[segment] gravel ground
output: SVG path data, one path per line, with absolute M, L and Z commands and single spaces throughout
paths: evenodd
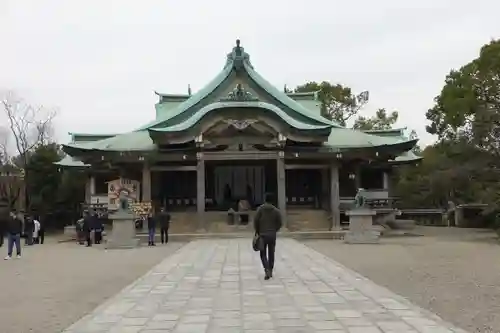
M 151 248 L 146 247 L 130 250 L 115 250 L 105 251 L 101 245 L 87 248 L 72 243 L 58 243 L 52 239 L 46 244 L 23 248 L 23 258 L 9 261 L 0 261 L 0 332 L 19 333 L 53 333 L 60 332 L 104 301 L 141 276 L 167 256 L 180 248 L 183 244 L 177 243 Z M 2 260 L 6 253 L 6 245 L 1 248 Z
M 337 241 L 304 241 L 307 245 L 328 256 L 379 284 L 423 307 L 428 309 L 450 322 L 470 332 L 500 332 L 500 267 L 499 263 L 500 245 L 494 238 L 493 233 L 483 230 L 419 227 L 418 231 L 425 237 L 384 238 L 379 245 L 350 245 Z

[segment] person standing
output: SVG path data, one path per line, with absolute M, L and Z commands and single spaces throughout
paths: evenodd
M 40 222 L 35 218 L 33 218 L 34 227 L 33 236 L 33 240 L 34 244 L 40 244 L 39 234 L 40 228 Z
M 40 225 L 39 234 L 39 243 L 42 244 L 44 243 L 45 229 L 45 225 L 47 217 L 46 214 L 42 219 L 40 218 L 39 217 L 38 221 Z
M 88 211 L 86 211 L 83 220 L 83 233 L 84 233 L 87 244 L 86 246 L 89 247 L 93 246 L 92 245 L 91 235 L 93 220 L 92 222 L 92 217 Z
M 24 227 L 25 245 L 26 245 L 30 246 L 33 245 L 34 222 L 30 216 L 24 216 Z
M 84 216 L 77 220 L 75 227 L 77 235 L 77 242 L 79 245 L 83 245 L 84 243 L 84 217 L 86 216 Z
M 0 201 L 0 247 L 2 247 L 4 242 L 4 238 L 6 235 L 6 231 L 9 220 L 10 215 L 9 214 L 9 209 L 6 203 Z
M 96 244 L 100 244 L 102 240 L 102 234 L 104 227 L 102 221 L 97 214 L 96 212 L 94 215 L 94 243 Z
M 156 219 L 154 218 L 153 217 L 151 213 L 150 213 L 147 218 L 148 232 L 148 246 L 155 246 L 155 237 L 156 223 Z
M 160 212 L 158 215 L 158 220 L 160 225 L 161 243 L 163 244 L 168 242 L 169 235 L 168 234 L 169 227 L 171 216 L 166 212 L 164 208 L 161 208 Z
M 272 204 L 272 197 L 270 194 L 266 194 L 265 203 L 258 208 L 254 220 L 254 226 L 256 234 L 261 238 L 262 246 L 260 253 L 261 260 L 265 273 L 265 280 L 272 278 L 275 259 L 275 252 L 277 233 L 280 229 L 282 225 L 282 216 L 280 210 Z
M 21 258 L 21 246 L 20 242 L 21 234 L 23 227 L 21 218 L 13 213 L 11 212 L 7 225 L 8 249 L 8 253 L 4 260 L 10 260 L 12 257 L 12 255 L 14 244 L 16 248 L 17 259 Z

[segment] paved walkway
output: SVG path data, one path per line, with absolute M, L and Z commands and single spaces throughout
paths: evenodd
M 346 332 L 355 333 L 443 333 L 464 332 L 444 322 L 436 316 L 411 304 L 406 300 L 379 286 L 317 252 L 292 239 L 279 239 L 275 277 L 265 282 L 258 255 L 251 248 L 251 241 L 247 239 L 227 240 L 199 240 L 190 243 L 166 259 L 147 274 L 91 313 L 67 329 L 65 333 L 111 332 L 116 333 L 156 333 L 165 332 L 188 333 L 227 333 L 231 332 L 280 333 Z

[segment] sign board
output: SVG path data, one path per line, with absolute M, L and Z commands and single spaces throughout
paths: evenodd
M 129 200 L 131 204 L 138 202 L 140 199 L 140 182 L 138 181 L 122 178 L 121 178 L 108 182 L 108 210 L 114 210 L 118 209 L 120 189 L 126 189 L 129 195 Z
M 105 195 L 92 195 L 90 199 L 90 203 L 93 204 L 102 204 L 107 206 L 109 203 L 109 197 Z

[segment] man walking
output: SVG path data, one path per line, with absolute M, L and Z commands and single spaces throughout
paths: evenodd
M 155 217 L 154 219 L 153 217 L 151 213 L 150 213 L 147 218 L 148 232 L 148 246 L 155 246 L 155 242 L 154 244 L 155 239 L 156 221 Z
M 168 243 L 168 233 L 170 221 L 170 214 L 167 213 L 164 208 L 161 208 L 160 212 L 158 215 L 158 219 L 160 226 L 161 242 L 162 244 L 167 243 Z
M 280 211 L 272 203 L 272 197 L 270 194 L 266 194 L 265 203 L 258 208 L 254 220 L 254 227 L 256 233 L 261 239 L 263 247 L 260 251 L 260 255 L 265 274 L 265 281 L 271 278 L 273 274 L 274 263 L 275 259 L 275 250 L 277 233 L 280 229 L 282 225 L 282 216 Z
M 9 260 L 12 258 L 12 254 L 14 245 L 16 246 L 17 258 L 21 258 L 21 247 L 20 243 L 21 233 L 23 228 L 21 218 L 13 213 L 12 212 L 8 220 L 7 226 L 8 248 L 8 254 L 5 258 L 5 260 Z

